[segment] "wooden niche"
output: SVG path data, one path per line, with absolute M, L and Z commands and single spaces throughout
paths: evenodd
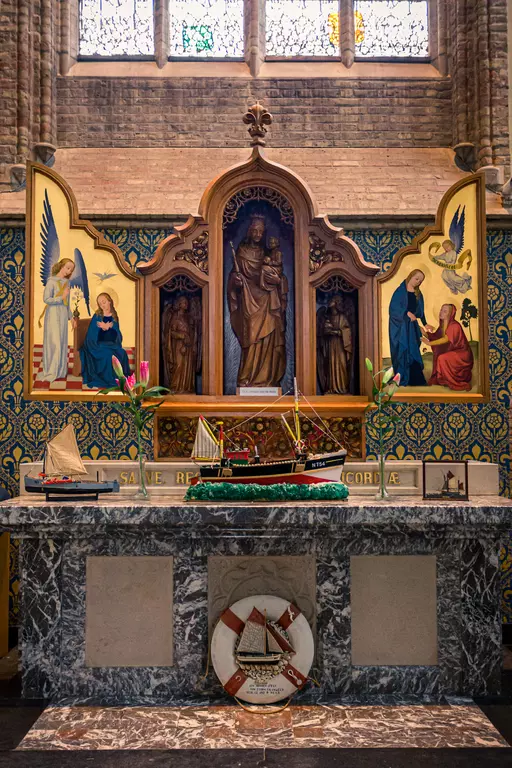
M 260 146 L 254 146 L 249 160 L 226 171 L 208 185 L 200 202 L 199 212 L 161 243 L 152 261 L 144 265 L 146 314 L 145 340 L 155 381 L 170 387 L 173 392 L 159 415 L 158 431 L 166 417 L 181 420 L 201 414 L 236 418 L 255 413 L 269 405 L 268 414 L 285 412 L 292 404 L 290 392 L 295 375 L 300 389 L 317 412 L 326 417 L 360 418 L 371 391 L 371 380 L 364 363 L 365 357 L 377 358 L 375 275 L 379 268 L 365 262 L 357 245 L 319 213 L 307 185 L 292 171 L 266 159 Z M 240 387 L 266 387 L 279 387 L 284 396 L 276 402 L 275 396 L 240 395 Z

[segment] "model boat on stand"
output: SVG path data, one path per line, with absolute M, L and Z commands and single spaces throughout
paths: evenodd
M 218 432 L 200 415 L 192 456 L 194 460 L 206 462 L 199 467 L 199 476 L 193 480 L 193 484 L 200 482 L 216 483 L 214 482 L 269 485 L 285 483 L 296 485 L 316 483 L 339 483 L 347 452 L 340 444 L 338 451 L 321 454 L 308 454 L 306 442 L 301 438 L 299 396 L 296 379 L 294 385 L 294 401 L 293 424 L 289 423 L 284 413 L 282 417 L 283 425 L 292 445 L 292 457 L 285 459 L 261 461 L 257 453 L 251 457 L 249 450 L 235 445 L 226 449 L 226 442 L 231 443 L 228 432 L 224 432 L 222 421 L 218 423 Z M 315 425 L 336 443 L 336 438 L 322 421 L 322 426 Z
M 29 493 L 36 493 L 45 494 L 48 501 L 54 496 L 60 499 L 64 497 L 69 500 L 98 499 L 99 493 L 106 493 L 119 492 L 119 481 L 92 481 L 80 479 L 88 474 L 79 452 L 73 425 L 69 424 L 45 445 L 43 457 L 43 471 L 36 477 L 29 475 L 25 475 L 25 491 Z

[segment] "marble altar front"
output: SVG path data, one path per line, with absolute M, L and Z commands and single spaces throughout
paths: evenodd
M 355 497 L 342 504 L 186 504 L 177 497 L 154 498 L 144 503 L 120 495 L 107 501 L 58 504 L 24 498 L 0 503 L 0 528 L 21 539 L 21 645 L 23 696 L 70 703 L 141 704 L 193 704 L 229 700 L 211 670 L 206 678 L 209 628 L 209 559 L 244 557 L 268 561 L 281 585 L 279 557 L 304 557 L 310 570 L 313 564 L 316 601 L 313 612 L 316 653 L 312 676 L 320 683 L 297 693 L 296 701 L 342 701 L 345 697 L 414 696 L 427 700 L 451 696 L 472 696 L 499 692 L 501 667 L 499 542 L 512 524 L 512 501 L 493 497 L 454 504 L 399 497 L 385 503 Z M 290 577 L 287 597 L 291 600 L 307 599 L 299 594 Z

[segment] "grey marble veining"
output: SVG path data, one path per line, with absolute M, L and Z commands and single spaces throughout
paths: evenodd
M 512 527 L 512 501 L 493 498 L 455 504 L 398 498 L 382 504 L 365 497 L 338 504 L 186 504 L 181 499 L 154 499 L 144 502 L 112 497 L 108 501 L 58 504 L 27 498 L 0 503 L 0 527 L 21 538 L 22 658 L 24 695 L 78 703 L 138 704 L 142 705 L 225 702 L 229 701 L 212 671 L 205 677 L 208 656 L 207 563 L 208 555 L 309 555 L 315 558 L 317 582 L 317 626 L 315 667 L 310 674 L 320 683 L 297 694 L 297 702 L 342 700 L 346 696 L 362 699 L 390 695 L 426 699 L 492 693 L 499 691 L 500 649 L 499 576 L 498 554 L 501 536 Z M 85 663 L 86 561 L 88 556 L 172 555 L 174 559 L 174 663 L 172 667 L 89 668 Z M 438 664 L 434 666 L 352 666 L 351 656 L 350 556 L 375 555 L 436 555 L 437 588 Z
M 263 529 L 270 535 L 273 530 L 301 527 L 313 532 L 322 529 L 370 528 L 379 531 L 425 530 L 449 528 L 452 535 L 476 529 L 483 531 L 507 530 L 512 523 L 512 500 L 492 497 L 457 503 L 425 501 L 414 497 L 394 499 L 387 502 L 378 502 L 362 497 L 337 504 L 317 502 L 301 503 L 282 503 L 277 506 L 261 503 L 188 503 L 173 497 L 152 498 L 147 501 L 136 501 L 117 496 L 107 501 L 71 503 L 47 503 L 42 499 L 24 497 L 0 503 L 0 529 L 14 531 L 18 534 L 34 530 L 35 525 L 40 532 L 60 531 L 88 533 L 90 528 L 97 532 L 114 528 L 155 527 L 159 529 L 192 529 L 198 532 L 205 528 L 222 529 L 229 528 L 232 536 L 243 535 L 242 531 L 248 528 Z

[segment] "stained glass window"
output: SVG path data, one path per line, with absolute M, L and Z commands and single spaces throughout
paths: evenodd
M 355 20 L 355 53 L 357 57 L 428 57 L 429 52 L 428 27 L 428 0 L 354 0 Z
M 170 19 L 171 57 L 183 57 L 244 58 L 243 30 L 243 0 L 170 0 Z
M 80 0 L 79 7 L 80 28 L 79 33 L 79 55 L 88 56 L 154 55 L 154 35 L 153 0 Z
M 314 57 L 339 56 L 339 0 L 266 0 L 266 56 L 293 57 L 301 56 Z

